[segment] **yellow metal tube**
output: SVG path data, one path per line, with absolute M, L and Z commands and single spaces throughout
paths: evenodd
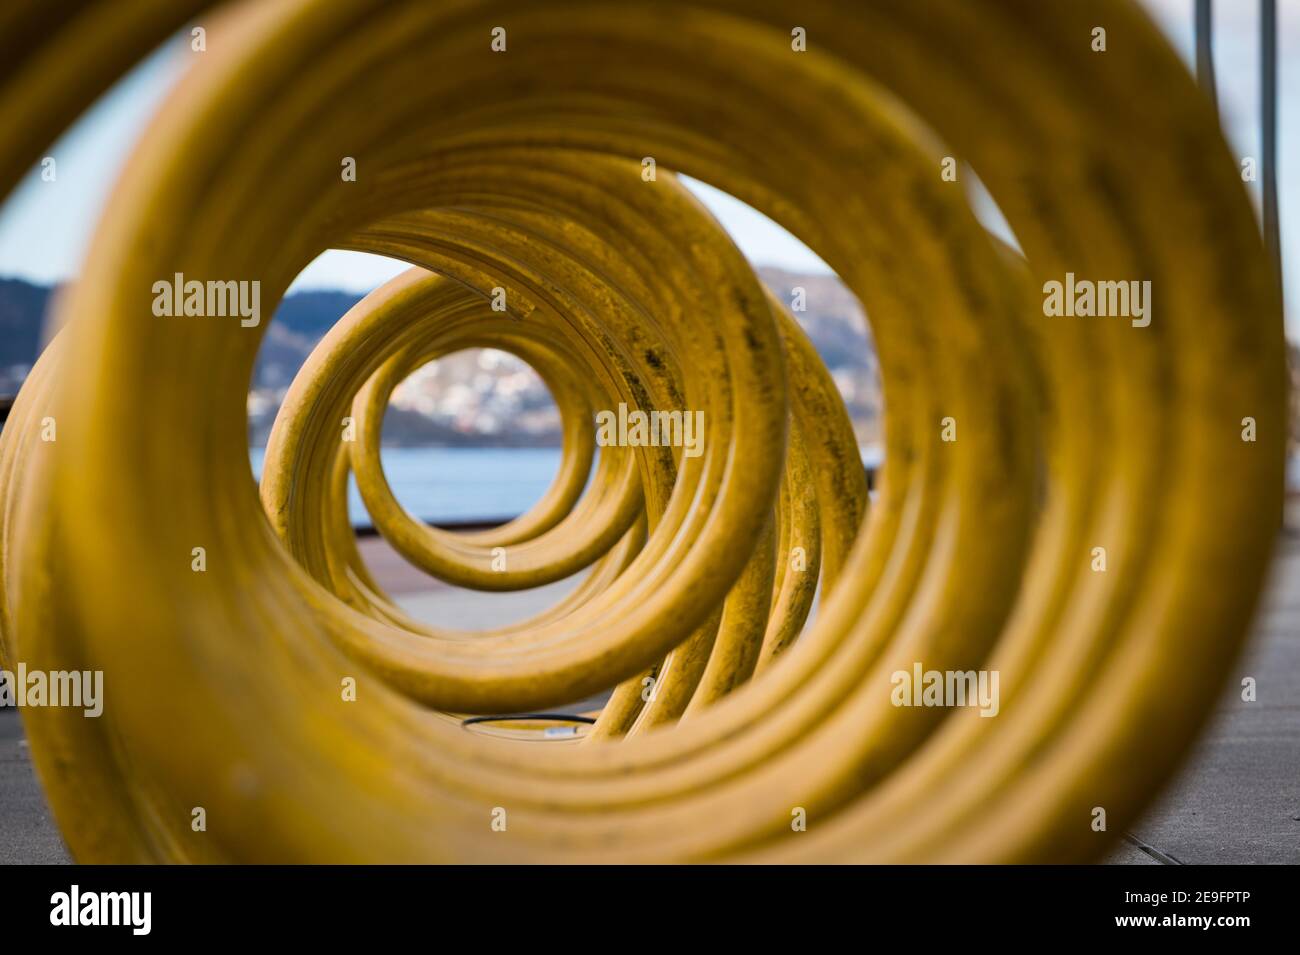
M 62 832 L 79 861 L 1066 861 L 1096 858 L 1169 777 L 1197 734 L 1244 638 L 1271 552 L 1281 503 L 1285 426 L 1282 313 L 1249 202 L 1209 105 L 1153 25 L 1128 0 L 792 4 L 775 0 L 596 1 L 281 0 L 236 4 L 70 3 L 43 21 L 38 0 L 16 0 L 0 16 L 0 193 L 133 58 L 203 9 L 209 46 L 160 110 L 127 164 L 58 318 L 67 324 L 25 383 L 0 442 L 0 656 L 32 667 L 105 671 L 103 718 L 51 708 L 23 713 L 34 761 Z M 534 364 L 564 417 L 564 463 L 552 489 L 532 512 L 493 533 L 454 535 L 420 525 L 393 501 L 378 456 L 383 411 L 394 384 L 420 363 L 466 347 L 500 347 Z M 246 392 L 265 324 L 153 314 L 152 285 L 173 277 L 260 281 L 266 317 L 303 266 L 331 246 L 391 255 L 413 265 L 346 315 L 313 352 L 277 418 L 259 494 L 247 466 Z M 831 265 L 867 309 L 887 401 L 885 464 L 872 502 L 845 407 L 805 336 L 674 170 L 724 189 L 786 226 Z M 411 621 L 364 569 L 347 525 L 344 489 L 352 472 L 384 536 L 433 576 L 494 592 L 588 574 L 565 601 L 525 623 L 472 634 Z M 1153 283 L 1151 323 L 1044 315 L 1040 288 L 1066 275 Z M 702 454 L 673 447 L 593 448 L 592 411 L 617 407 L 704 412 Z M 1000 712 L 894 705 L 891 676 L 924 669 L 999 672 Z M 446 714 L 535 712 L 614 689 L 583 745 L 537 744 L 529 720 L 471 733 Z M 979 173 L 1017 236 L 1015 253 L 988 235 L 943 167 L 951 157 Z M 1107 25 L 1109 52 L 1089 48 L 1095 24 Z M 341 158 L 356 158 L 357 181 L 340 181 Z M 1106 808 L 1109 835 L 1092 829 L 1094 807 Z

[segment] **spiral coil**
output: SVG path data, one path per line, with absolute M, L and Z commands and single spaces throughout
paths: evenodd
M 50 669 L 103 669 L 108 697 L 101 720 L 53 708 L 24 714 L 34 759 L 62 831 L 79 861 L 187 861 L 1058 861 L 1096 857 L 1110 838 L 1090 825 L 1099 806 L 1119 833 L 1186 753 L 1240 647 L 1270 556 L 1282 495 L 1284 396 L 1280 308 L 1247 198 L 1208 104 L 1149 22 L 1126 1 L 781 4 L 775 0 L 404 2 L 277 0 L 224 6 L 205 15 L 209 43 L 143 137 L 103 215 L 81 277 L 59 308 L 68 325 L 33 369 L 0 441 L 0 643 L 4 658 Z M 394 385 L 420 364 L 472 346 L 509 350 L 537 368 L 563 415 L 564 461 L 552 487 L 531 512 L 493 531 L 457 535 L 416 522 L 392 497 L 377 454 L 383 411 Z M 113 77 L 208 3 L 11 3 L 0 20 L 0 193 Z M 403 258 L 414 267 L 363 300 L 326 335 L 295 381 L 272 430 L 259 495 L 248 476 L 245 398 L 262 330 L 219 319 L 157 318 L 150 289 L 173 275 L 259 281 L 269 303 L 326 247 Z M 713 183 L 787 226 L 835 269 L 868 310 L 888 403 L 880 493 L 870 502 L 848 415 L 806 336 L 670 169 Z M 473 634 L 428 626 L 401 613 L 364 568 L 346 520 L 349 473 L 384 537 L 429 574 L 478 590 L 517 590 L 589 572 L 565 600 L 526 623 Z M 1037 288 L 1066 273 L 1153 282 L 1152 324 L 1044 317 Z M 507 713 L 559 705 L 618 686 L 582 744 L 538 745 L 466 731 L 452 714 Z M 703 411 L 704 449 L 594 447 L 592 412 L 616 406 Z M 1000 714 L 893 705 L 890 674 L 925 668 L 1000 673 Z M 1024 255 L 990 238 L 941 167 L 952 154 L 970 161 L 1004 211 Z M 1087 42 L 1098 23 L 1111 37 L 1105 54 Z M 355 158 L 356 182 L 340 181 L 340 158 Z M 1256 419 L 1259 441 L 1240 440 L 1244 416 Z

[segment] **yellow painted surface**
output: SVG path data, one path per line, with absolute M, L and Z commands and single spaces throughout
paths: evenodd
M 1279 525 L 1285 436 L 1282 317 L 1248 199 L 1210 109 L 1155 28 L 1129 2 L 688 2 L 274 0 L 236 5 L 131 0 L 78 4 L 16 0 L 0 13 L 0 193 L 6 193 L 66 125 L 150 46 L 196 16 L 209 37 L 129 160 L 59 317 L 69 325 L 31 373 L 0 441 L 0 649 L 31 668 L 104 670 L 105 715 L 36 708 L 23 713 L 35 763 L 61 829 L 78 861 L 1071 861 L 1097 857 L 1170 775 L 1196 735 L 1243 641 Z M 452 349 L 504 347 L 536 363 L 565 417 L 565 466 L 533 512 L 497 531 L 459 537 L 413 523 L 385 488 L 375 440 L 388 393 L 409 369 Z M 673 169 L 723 188 L 790 228 L 837 271 L 868 311 L 889 407 L 881 491 L 871 505 L 846 412 L 805 338 Z M 302 371 L 277 421 L 259 494 L 248 473 L 245 395 L 264 326 L 294 275 L 329 246 L 389 254 L 415 266 L 364 300 L 333 329 Z M 341 495 L 351 468 L 387 540 L 431 574 L 490 591 L 537 585 L 594 567 L 572 598 L 528 623 L 482 634 L 437 630 L 406 618 L 359 565 Z M 622 401 L 631 407 L 704 410 L 707 441 L 698 459 L 656 447 L 603 454 L 587 495 L 591 410 Z M 585 741 L 564 747 L 468 731 L 446 713 L 508 713 L 563 704 L 622 683 Z M 1153 282 L 1153 322 L 1043 316 L 1040 287 L 1065 275 Z M 264 321 L 154 316 L 152 284 L 178 273 L 199 280 L 260 280 Z M 924 668 L 999 671 L 1000 713 L 893 706 L 891 673 Z M 971 163 L 1001 207 L 1025 256 L 1010 253 L 979 226 L 958 183 L 938 175 L 945 155 Z M 1095 23 L 1107 24 L 1108 52 L 1090 50 Z M 341 181 L 341 158 L 356 158 L 357 182 Z M 807 548 L 808 571 L 791 570 L 793 547 Z M 1092 831 L 1093 808 L 1107 809 L 1108 833 Z M 807 29 L 808 52 L 790 49 L 795 26 Z M 1258 441 L 1240 439 L 1245 416 L 1257 419 Z M 817 578 L 821 604 L 803 628 Z

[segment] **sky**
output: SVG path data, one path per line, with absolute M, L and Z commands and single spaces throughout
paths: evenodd
M 135 140 L 180 71 L 189 36 L 184 32 L 162 47 L 115 86 L 46 153 L 57 160 L 57 182 L 42 182 L 38 164 L 0 208 L 0 277 L 19 277 L 44 284 L 64 281 L 75 274 L 99 212 Z M 1241 156 L 1258 156 L 1258 3 L 1254 0 L 1216 0 L 1214 38 L 1220 112 L 1230 142 Z M 1279 0 L 1279 191 L 1287 299 L 1294 302 L 1300 283 L 1300 162 L 1300 0 Z M 755 265 L 772 265 L 798 272 L 827 273 L 830 268 L 796 238 L 745 204 L 700 182 L 686 181 Z M 364 294 L 409 266 L 404 263 L 359 253 L 328 250 L 307 267 L 290 289 L 340 289 Z M 1189 64 L 1193 62 L 1192 0 L 1141 0 Z M 1005 226 L 990 199 L 977 199 L 975 209 L 991 230 L 1005 235 Z M 1288 333 L 1300 340 L 1300 306 L 1288 307 Z

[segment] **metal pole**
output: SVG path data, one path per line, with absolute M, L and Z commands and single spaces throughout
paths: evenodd
M 1213 54 L 1212 0 L 1196 0 L 1195 14 L 1196 73 L 1199 84 L 1208 96 L 1217 113 L 1218 109 Z
M 1276 277 L 1280 296 L 1282 288 L 1282 274 L 1276 169 L 1277 153 L 1277 69 L 1276 0 L 1261 0 L 1260 19 L 1261 71 L 1260 75 L 1261 129 L 1261 164 L 1263 227 L 1266 249 Z

